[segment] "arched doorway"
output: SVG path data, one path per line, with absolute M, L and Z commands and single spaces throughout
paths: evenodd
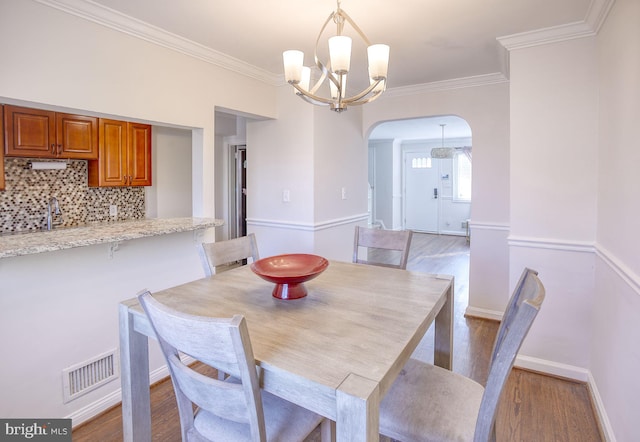
M 438 116 L 385 122 L 373 128 L 369 137 L 369 147 L 370 223 L 384 228 L 397 230 L 405 228 L 420 232 L 465 236 L 467 232 L 467 221 L 470 217 L 471 203 L 471 159 L 472 145 L 471 128 L 465 120 L 457 116 Z
M 369 151 L 370 219 L 381 228 L 397 230 L 407 228 L 414 231 L 407 270 L 439 274 L 450 274 L 455 276 L 456 299 L 454 309 L 456 321 L 464 321 L 463 316 L 468 305 L 470 248 L 467 236 L 471 205 L 471 156 L 472 147 L 471 128 L 465 120 L 456 116 L 439 116 L 381 123 L 372 130 L 368 142 Z M 433 330 L 429 330 L 413 357 L 429 361 L 433 343 Z

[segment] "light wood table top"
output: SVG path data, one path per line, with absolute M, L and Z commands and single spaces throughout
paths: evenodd
M 451 369 L 451 317 L 453 301 L 453 277 L 332 261 L 325 272 L 305 284 L 309 292 L 307 297 L 296 300 L 280 300 L 270 296 L 274 285 L 261 279 L 246 266 L 155 293 L 155 297 L 162 303 L 186 313 L 216 317 L 229 317 L 240 313 L 246 318 L 257 363 L 261 368 L 264 389 L 336 421 L 338 440 L 376 440 L 378 428 L 378 404 L 430 325 L 436 320 L 435 362 Z M 148 359 L 146 336 L 154 336 L 136 298 L 121 304 L 121 349 L 125 440 L 150 440 L 144 425 L 151 425 L 144 410 L 138 413 L 130 407 L 141 401 L 148 401 Z

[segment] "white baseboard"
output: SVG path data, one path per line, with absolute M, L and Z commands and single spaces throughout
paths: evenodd
M 590 371 L 588 372 L 588 385 L 590 396 L 596 412 L 605 441 L 610 442 L 615 442 L 616 440 L 614 432 L 610 422 L 603 402 L 594 379 Z
M 76 411 L 65 417 L 72 419 L 72 427 L 79 425 L 93 418 L 112 407 L 121 403 L 122 399 L 122 391 L 120 387 L 118 389 L 110 393 L 96 401 Z M 167 366 L 165 365 L 150 373 L 150 385 L 160 381 L 169 376 L 169 372 Z M 187 359 L 184 360 L 189 363 Z
M 87 421 L 121 402 L 121 390 L 119 387 L 117 390 L 90 404 L 64 417 L 72 419 L 72 428 Z
M 528 356 L 522 355 L 517 355 L 514 365 L 516 367 L 534 371 L 581 382 L 587 383 L 589 379 L 589 371 L 584 368 L 556 362 Z

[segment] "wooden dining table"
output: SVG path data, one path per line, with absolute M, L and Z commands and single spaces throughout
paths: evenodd
M 262 279 L 245 266 L 154 293 L 154 297 L 168 306 L 186 313 L 214 317 L 230 317 L 236 314 L 245 315 L 263 389 L 335 421 L 335 434 L 338 441 L 378 441 L 380 402 L 430 326 L 435 321 L 434 363 L 450 370 L 452 363 L 452 322 L 454 287 L 453 277 L 336 261 L 330 261 L 328 268 L 316 278 L 305 283 L 308 293 L 306 297 L 294 300 L 277 299 L 272 296 L 273 284 Z M 124 441 L 151 441 L 148 338 L 155 336 L 136 298 L 120 303 L 120 335 L 122 402 Z

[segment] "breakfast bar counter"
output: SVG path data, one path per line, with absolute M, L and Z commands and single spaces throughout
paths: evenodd
M 113 243 L 154 236 L 199 230 L 220 226 L 224 223 L 220 219 L 183 217 L 182 218 L 130 220 L 131 221 L 93 223 L 75 227 L 55 228 L 49 231 L 44 230 L 30 232 L 0 235 L 0 258 L 28 255 L 107 243 Z

